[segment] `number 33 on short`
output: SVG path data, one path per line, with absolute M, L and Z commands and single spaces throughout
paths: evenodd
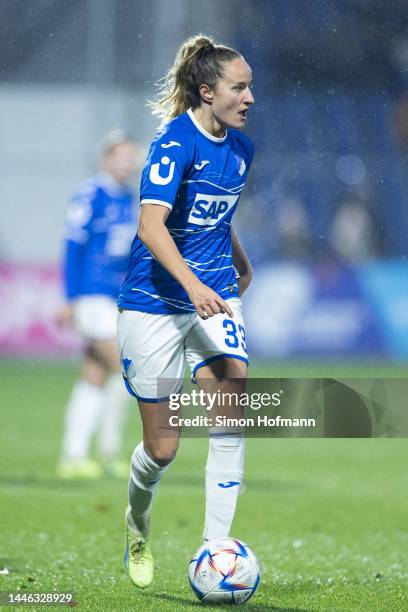
M 225 330 L 226 335 L 225 340 L 225 344 L 230 348 L 238 348 L 240 345 L 245 352 L 248 353 L 246 345 L 245 330 L 242 324 L 236 325 L 234 321 L 230 319 L 223 319 L 223 326 Z

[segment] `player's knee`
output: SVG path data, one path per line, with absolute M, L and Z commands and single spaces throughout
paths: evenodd
M 145 441 L 145 447 L 148 452 L 150 456 L 157 464 L 161 466 L 165 466 L 171 463 L 174 459 L 176 455 L 178 447 L 178 444 L 168 442 L 170 441 L 156 440 L 154 442 L 146 443 Z

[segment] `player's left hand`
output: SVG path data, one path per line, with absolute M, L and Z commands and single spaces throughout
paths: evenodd
M 253 274 L 252 269 L 248 269 L 244 274 L 240 274 L 237 280 L 238 284 L 238 292 L 240 297 L 241 297 L 251 283 Z

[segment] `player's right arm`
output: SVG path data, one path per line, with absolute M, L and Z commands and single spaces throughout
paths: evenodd
M 138 236 L 158 262 L 178 281 L 185 290 L 200 317 L 205 319 L 221 312 L 225 312 L 233 316 L 230 306 L 214 291 L 200 281 L 187 265 L 179 251 L 165 224 L 168 215 L 176 202 L 178 191 L 186 169 L 191 162 L 191 153 L 194 146 L 188 133 L 170 126 L 159 134 L 151 146 L 148 158 L 143 170 L 141 185 L 141 203 Z
M 167 228 L 165 222 L 170 211 L 167 207 L 148 203 L 147 199 L 141 208 L 139 224 L 138 236 L 151 253 L 168 272 L 180 283 L 187 293 L 199 316 L 204 319 L 225 311 L 229 316 L 233 317 L 233 313 L 228 303 L 224 300 L 214 291 L 199 280 L 186 264 Z
M 74 195 L 68 205 L 66 219 L 63 271 L 63 283 L 66 302 L 61 308 L 57 316 L 58 322 L 63 325 L 71 323 L 73 318 L 73 309 L 74 303 L 81 293 L 81 278 L 86 249 L 86 244 L 89 238 L 91 221 L 93 216 L 94 208 L 94 200 L 96 193 L 95 187 L 89 186 L 84 186 L 79 192 Z

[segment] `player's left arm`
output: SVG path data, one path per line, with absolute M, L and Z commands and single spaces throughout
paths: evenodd
M 233 227 L 231 225 L 232 251 L 232 256 L 233 264 L 239 275 L 238 279 L 239 295 L 240 297 L 248 287 L 252 279 L 253 271 L 250 261 L 243 248 Z

